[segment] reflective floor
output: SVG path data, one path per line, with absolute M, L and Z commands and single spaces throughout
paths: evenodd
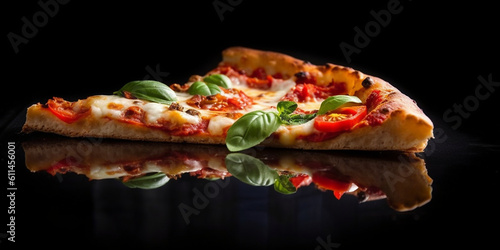
M 25 135 L 14 134 L 5 140 L 15 142 L 15 185 L 6 187 L 15 187 L 15 239 L 22 245 L 31 242 L 60 247 L 68 246 L 151 247 L 183 246 L 189 248 L 215 246 L 224 249 L 345 249 L 366 246 L 386 247 L 425 246 L 437 242 L 443 246 L 467 245 L 476 246 L 492 242 L 493 232 L 482 228 L 483 223 L 498 222 L 498 205 L 492 202 L 498 186 L 499 168 L 495 161 L 500 147 L 449 131 L 446 144 L 436 145 L 429 144 L 428 151 L 418 154 L 372 152 L 368 153 L 285 150 L 268 148 L 255 148 L 239 153 L 229 153 L 225 147 L 181 144 L 131 142 L 90 138 L 72 139 L 40 133 Z

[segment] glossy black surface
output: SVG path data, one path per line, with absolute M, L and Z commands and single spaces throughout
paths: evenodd
M 0 249 L 33 245 L 62 249 L 81 247 L 142 248 L 194 248 L 215 247 L 223 249 L 351 249 L 363 247 L 385 248 L 458 247 L 482 248 L 497 245 L 499 210 L 496 200 L 500 178 L 498 159 L 500 148 L 497 119 L 500 81 L 496 7 L 481 3 L 465 4 L 426 4 L 419 1 L 383 1 L 366 4 L 356 2 L 328 4 L 313 0 L 293 6 L 288 2 L 271 4 L 260 1 L 220 1 L 200 4 L 188 1 L 177 5 L 142 3 L 116 5 L 97 3 L 70 2 L 63 4 L 43 21 L 43 8 L 35 2 L 27 3 L 16 2 L 4 8 L 6 19 L 3 48 L 5 52 L 4 80 L 1 110 L 1 158 L 3 182 L 0 221 Z M 432 182 L 432 201 L 409 212 L 396 212 L 383 200 L 359 204 L 354 196 L 344 196 L 337 201 L 330 192 L 322 192 L 311 186 L 302 188 L 295 195 L 282 195 L 269 188 L 249 186 L 232 178 L 187 224 L 179 211 L 179 204 L 192 204 L 198 190 L 203 190 L 208 180 L 185 177 L 154 190 L 129 189 L 115 180 L 90 181 L 84 176 L 73 174 L 51 176 L 43 172 L 32 173 L 24 165 L 24 152 L 20 144 L 32 135 L 19 135 L 25 108 L 32 104 L 56 96 L 74 100 L 88 95 L 112 93 L 128 81 L 139 79 L 159 79 L 166 83 L 183 82 L 193 73 L 203 74 L 220 62 L 220 50 L 236 45 L 279 51 L 319 64 L 330 62 L 346 65 L 385 79 L 416 101 L 435 124 L 435 137 L 422 155 Z M 355 45 L 356 27 L 363 29 L 376 19 L 371 12 L 393 9 L 390 21 L 377 32 L 347 60 L 339 46 L 343 42 Z M 9 222 L 8 142 L 15 142 L 15 243 L 8 241 Z M 19 44 L 17 53 L 7 36 L 12 33 L 22 36 L 24 22 L 38 16 L 38 26 L 26 43 Z M 234 3 L 220 18 L 213 4 Z
M 234 177 L 213 181 L 187 176 L 171 181 L 159 188 L 150 190 L 130 189 L 116 179 L 90 180 L 86 176 L 73 173 L 51 175 L 44 171 L 32 172 L 24 166 L 24 151 L 21 142 L 40 139 L 33 135 L 9 137 L 5 140 L 16 142 L 16 204 L 16 245 L 20 246 L 32 242 L 57 247 L 74 246 L 77 241 L 79 246 L 97 247 L 102 244 L 112 247 L 162 247 L 172 245 L 190 247 L 218 246 L 225 249 L 240 248 L 257 249 L 314 248 L 330 244 L 330 249 L 366 246 L 399 247 L 409 244 L 413 246 L 424 246 L 437 244 L 445 246 L 463 244 L 474 246 L 492 243 L 495 232 L 484 225 L 496 223 L 499 219 L 493 193 L 498 187 L 498 164 L 494 161 L 500 149 L 498 145 L 485 144 L 467 136 L 449 133 L 446 148 L 438 146 L 434 152 L 421 155 L 425 160 L 428 173 L 432 180 L 432 199 L 423 206 L 407 212 L 398 212 L 389 207 L 385 199 L 360 203 L 355 196 L 345 195 L 339 200 L 335 199 L 331 191 L 324 192 L 317 189 L 312 185 L 298 189 L 297 194 L 283 195 L 268 187 L 256 187 L 245 184 Z M 10 244 L 2 240 L 2 244 Z

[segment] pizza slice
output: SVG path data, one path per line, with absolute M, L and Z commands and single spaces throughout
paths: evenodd
M 222 52 L 223 59 L 216 68 L 204 75 L 192 75 L 187 83 L 166 85 L 155 81 L 135 81 L 128 83 L 112 95 L 98 95 L 75 101 L 69 101 L 55 97 L 44 104 L 38 103 L 28 108 L 26 121 L 23 127 L 24 132 L 38 131 L 54 133 L 72 137 L 98 137 L 134 140 L 180 142 L 203 144 L 226 144 L 230 151 L 240 151 L 257 145 L 288 148 L 327 150 L 380 150 L 423 151 L 432 135 L 433 124 L 413 100 L 382 79 L 362 73 L 350 68 L 332 64 L 319 66 L 279 53 L 232 46 Z

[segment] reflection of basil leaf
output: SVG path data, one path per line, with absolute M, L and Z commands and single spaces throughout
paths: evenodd
M 248 155 L 240 153 L 231 153 L 226 156 L 225 163 L 227 169 L 232 176 L 247 184 L 255 186 L 269 186 L 274 184 L 275 191 L 284 194 L 292 194 L 296 192 L 296 188 L 289 179 L 290 179 L 291 175 L 279 175 L 276 170 L 274 170 L 258 159 Z
M 338 108 L 347 103 L 362 103 L 362 102 L 359 98 L 355 96 L 343 95 L 334 95 L 336 96 L 331 96 L 324 100 L 321 104 L 320 108 L 317 113 L 317 115 L 321 115 L 326 113 L 329 111 L 334 110 Z
M 258 110 L 246 114 L 240 118 L 231 126 L 227 132 L 226 142 L 227 148 L 231 151 L 240 151 L 257 145 L 263 141 L 279 128 L 281 124 L 278 116 L 275 112 L 269 111 L 262 111 Z
M 276 180 L 274 184 L 274 189 L 278 192 L 282 193 L 283 194 L 292 194 L 296 192 L 297 190 L 296 188 L 289 179 L 290 179 L 290 176 L 288 175 L 280 175 Z
M 226 166 L 231 175 L 235 177 L 241 181 L 248 184 L 256 186 L 268 186 L 273 185 L 278 177 L 278 175 L 276 171 L 269 168 L 268 166 L 258 159 L 248 155 L 240 153 L 231 153 L 226 156 L 225 161 Z
M 158 173 L 147 174 L 143 176 L 131 179 L 122 183 L 126 186 L 130 188 L 151 189 L 157 188 L 162 186 L 166 184 L 169 180 L 169 178 L 163 173 L 162 172 L 158 172 Z
M 205 83 L 200 81 L 196 81 L 189 87 L 188 92 L 189 94 L 194 95 L 201 95 L 205 96 L 214 95 L 218 93 L 221 93 L 221 89 L 216 85 L 211 83 Z
M 141 81 L 133 81 L 128 83 L 123 86 L 120 90 L 113 92 L 114 95 L 122 96 L 126 96 L 125 92 L 127 92 L 134 97 L 139 99 L 165 104 L 171 104 L 172 102 L 177 100 L 175 92 L 171 88 L 164 84 L 160 82 L 151 80 L 145 80 Z
M 204 82 L 214 84 L 222 87 L 228 89 L 232 88 L 232 83 L 230 79 L 230 78 L 225 75 L 221 74 L 213 74 L 203 78 L 203 80 Z

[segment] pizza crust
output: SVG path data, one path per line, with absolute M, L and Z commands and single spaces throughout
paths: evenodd
M 186 136 L 177 136 L 171 135 L 158 129 L 154 129 L 121 122 L 111 119 L 98 119 L 92 118 L 86 119 L 82 119 L 76 122 L 69 124 L 60 120 L 47 109 L 43 108 L 41 104 L 35 104 L 28 108 L 26 121 L 23 127 L 23 132 L 28 133 L 34 131 L 38 131 L 58 134 L 70 137 L 86 137 L 109 138 L 129 140 L 150 141 L 185 143 L 212 144 L 225 144 L 225 139 L 221 137 L 203 136 L 198 135 Z
M 292 57 L 274 52 L 263 51 L 240 47 L 232 47 L 223 51 L 223 60 L 221 64 L 229 64 L 249 72 L 257 68 L 262 67 L 270 74 L 281 72 L 285 78 L 293 78 L 296 73 L 303 71 L 309 72 L 316 77 L 318 85 L 327 85 L 333 81 L 346 83 L 347 94 L 358 96 L 365 104 L 368 97 L 373 90 L 379 90 L 385 97 L 383 102 L 370 112 L 384 112 L 388 117 L 381 125 L 364 127 L 342 134 L 332 139 L 321 142 L 311 142 L 299 140 L 292 145 L 282 145 L 277 138 L 268 138 L 263 145 L 307 149 L 332 149 L 365 150 L 396 150 L 421 152 L 425 148 L 429 139 L 433 137 L 433 123 L 423 112 L 414 101 L 387 82 L 377 77 L 365 74 L 351 68 L 328 63 L 321 66 L 317 66 Z M 368 76 L 373 80 L 373 84 L 368 88 L 363 87 L 362 83 Z

